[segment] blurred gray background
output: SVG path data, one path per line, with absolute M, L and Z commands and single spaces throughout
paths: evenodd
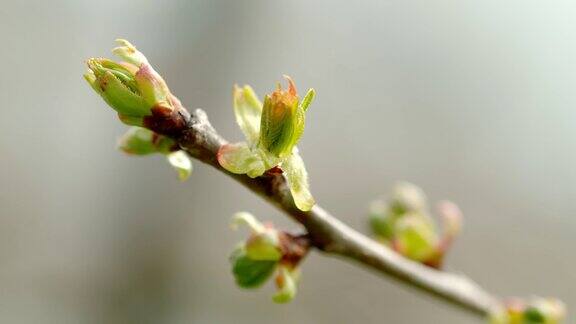
M 301 92 L 313 86 L 319 95 L 308 113 L 307 128 L 300 145 L 310 173 L 313 192 L 320 203 L 355 228 L 366 232 L 366 209 L 370 200 L 389 191 L 395 181 L 406 180 L 422 186 L 432 200 L 447 198 L 459 203 L 465 214 L 465 229 L 449 257 L 449 268 L 465 273 L 498 295 L 539 295 L 561 297 L 569 306 L 576 307 L 576 168 L 576 63 L 576 2 L 567 0 L 501 0 L 274 1 L 1 1 L 0 9 L 0 99 L 0 323 L 477 323 L 466 314 L 346 262 L 312 253 L 303 266 L 303 279 L 297 299 L 287 306 L 271 304 L 272 286 L 251 293 L 235 287 L 227 259 L 234 244 L 246 235 L 229 230 L 230 215 L 244 209 L 295 231 L 299 227 L 231 180 L 198 163 L 190 181 L 181 184 L 162 158 L 131 158 L 115 151 L 115 141 L 125 128 L 83 80 L 84 60 L 92 56 L 109 56 L 116 37 L 125 37 L 139 46 L 188 108 L 204 107 L 218 130 L 231 140 L 242 139 L 231 112 L 231 88 L 234 83 L 249 83 L 261 94 L 271 90 L 284 72 L 294 77 Z

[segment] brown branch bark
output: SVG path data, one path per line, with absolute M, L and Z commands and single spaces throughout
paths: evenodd
M 281 174 L 269 173 L 254 179 L 244 175 L 232 174 L 221 167 L 216 158 L 219 147 L 227 143 L 210 124 L 204 111 L 198 109 L 190 116 L 184 111 L 180 117 L 187 120 L 186 127 L 173 136 L 179 144 L 184 149 L 193 157 L 211 166 L 233 178 L 250 190 L 266 200 L 305 227 L 311 240 L 313 246 L 324 252 L 352 260 L 373 270 L 380 274 L 390 276 L 407 285 L 452 304 L 475 315 L 486 317 L 493 308 L 499 304 L 499 300 L 469 279 L 462 275 L 435 270 L 409 260 L 344 224 L 318 205 L 314 206 L 310 212 L 304 212 L 296 208 L 284 178 Z

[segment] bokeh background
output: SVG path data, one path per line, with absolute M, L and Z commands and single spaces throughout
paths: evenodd
M 313 86 L 319 95 L 308 113 L 307 128 L 300 147 L 311 175 L 313 192 L 320 203 L 356 229 L 366 231 L 366 207 L 372 199 L 387 192 L 398 179 L 421 185 L 433 201 L 448 198 L 458 203 L 465 213 L 465 230 L 449 257 L 449 267 L 470 276 L 498 295 L 550 295 L 562 298 L 572 308 L 576 307 L 576 107 L 576 2 L 568 0 L 459 1 L 455 0 L 320 1 L 0 1 L 0 99 L 0 323 L 477 323 L 468 315 L 396 283 L 339 260 L 312 253 L 303 266 L 303 279 L 297 299 L 287 306 L 271 304 L 272 286 L 251 293 L 235 287 L 227 259 L 232 246 L 246 234 L 229 230 L 230 215 L 243 209 L 295 231 L 299 227 L 231 180 L 196 162 L 192 179 L 181 184 L 162 158 L 130 158 L 114 150 L 117 137 L 126 129 L 82 79 L 85 58 L 109 55 L 115 38 L 125 37 L 142 49 L 188 108 L 204 107 L 218 130 L 232 140 L 242 139 L 231 112 L 231 88 L 234 83 L 249 83 L 261 94 L 271 90 L 284 73 L 292 75 L 301 91 Z

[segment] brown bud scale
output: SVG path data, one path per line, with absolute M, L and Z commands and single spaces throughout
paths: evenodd
M 152 115 L 144 117 L 143 122 L 143 126 L 159 134 L 171 137 L 178 137 L 186 128 L 189 118 L 189 113 L 183 108 L 173 109 L 161 106 L 154 106 L 151 110 Z
M 307 235 L 301 235 L 297 236 L 284 232 L 279 232 L 280 248 L 282 252 L 282 259 L 279 261 L 283 264 L 291 267 L 292 268 L 296 267 L 300 262 L 307 254 L 310 248 L 311 243 Z

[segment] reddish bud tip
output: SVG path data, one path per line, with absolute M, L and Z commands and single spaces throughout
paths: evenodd
M 283 77 L 287 80 L 288 84 L 288 92 L 293 96 L 297 96 L 297 92 L 295 84 L 291 77 L 287 75 L 283 75 Z

